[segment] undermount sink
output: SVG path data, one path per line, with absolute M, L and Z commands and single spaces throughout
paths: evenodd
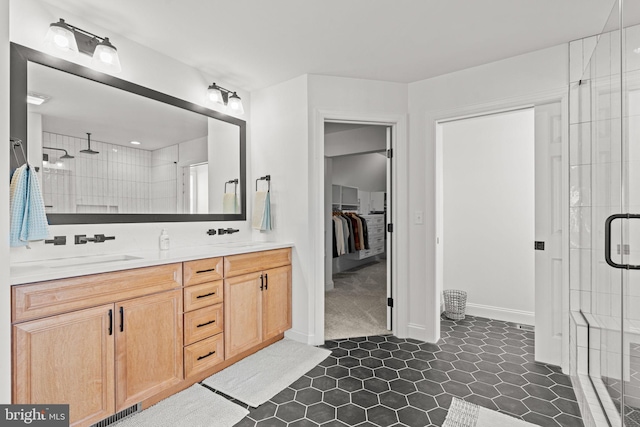
M 140 257 L 123 254 L 117 254 L 113 255 L 85 256 L 65 259 L 59 259 L 51 260 L 40 263 L 40 265 L 46 267 L 54 269 L 78 266 L 77 267 L 117 262 L 129 261 L 143 259 Z

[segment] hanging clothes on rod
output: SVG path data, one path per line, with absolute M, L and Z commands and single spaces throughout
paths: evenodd
M 30 249 L 29 242 L 43 240 L 49 238 L 49 229 L 44 202 L 36 170 L 28 163 L 21 140 L 11 138 L 12 149 L 18 163 L 17 155 L 15 149 L 19 145 L 25 162 L 13 172 L 10 182 L 10 247 L 16 247 L 25 246 Z
M 369 249 L 368 234 L 366 219 L 353 212 L 343 212 L 334 208 L 332 217 L 333 225 L 333 257 L 336 258 L 343 255 L 363 250 Z

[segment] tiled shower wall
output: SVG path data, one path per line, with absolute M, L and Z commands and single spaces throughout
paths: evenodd
M 49 213 L 75 212 L 80 213 L 148 213 L 151 203 L 150 193 L 152 153 L 148 151 L 91 140 L 91 148 L 100 153 L 95 155 L 80 153 L 87 145 L 87 139 L 43 132 L 43 146 L 65 149 L 75 159 L 63 159 L 60 166 L 55 163 L 63 153 L 58 151 L 43 149 L 43 152 L 49 155 L 49 166 L 43 166 L 42 182 L 43 196 Z
M 151 208 L 153 213 L 175 213 L 177 208 L 177 165 L 179 158 L 179 147 L 177 144 L 153 151 L 151 158 Z
M 177 204 L 177 176 L 178 144 L 153 151 L 138 149 L 92 140 L 90 146 L 100 154 L 93 155 L 79 152 L 87 147 L 87 139 L 47 132 L 43 132 L 43 146 L 64 149 L 75 159 L 59 159 L 63 152 L 53 150 L 43 149 L 44 153 L 49 155 L 49 165 L 43 165 L 42 176 L 43 194 L 48 213 L 175 213 Z
M 623 30 L 623 47 L 621 51 L 620 31 L 608 31 L 598 36 L 575 41 L 570 44 L 570 266 L 571 308 L 573 312 L 571 346 L 574 378 L 589 375 L 614 425 L 619 424 L 620 380 L 625 380 L 627 388 L 626 404 L 640 403 L 640 390 L 638 378 L 640 331 L 640 276 L 637 272 L 614 269 L 605 263 L 605 219 L 613 213 L 640 213 L 640 125 L 635 123 L 640 111 L 640 40 L 640 26 L 632 26 Z M 637 221 L 618 221 L 612 227 L 612 258 L 620 263 L 620 252 L 625 256 L 624 263 L 640 264 L 640 226 Z M 618 19 L 614 11 L 609 28 L 616 28 Z M 587 321 L 583 324 L 577 321 L 580 310 Z M 625 240 L 621 246 L 616 241 L 624 233 Z

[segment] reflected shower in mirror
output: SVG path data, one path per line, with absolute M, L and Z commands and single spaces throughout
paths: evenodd
M 29 99 L 45 101 L 38 105 L 30 102 L 28 106 L 27 129 L 30 153 L 41 152 L 41 158 L 29 160 L 36 166 L 42 161 L 41 178 L 47 214 L 241 214 L 241 165 L 241 126 L 132 93 L 34 62 L 27 62 L 27 87 Z M 234 186 L 226 184 L 235 180 Z

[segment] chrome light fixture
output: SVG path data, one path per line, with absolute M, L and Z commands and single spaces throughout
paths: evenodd
M 234 92 L 219 86 L 216 83 L 212 83 L 207 90 L 207 100 L 212 103 L 217 103 L 224 106 L 227 106 L 230 112 L 238 114 L 244 114 L 244 109 L 240 97 Z
M 59 22 L 50 24 L 49 29 L 45 38 L 45 47 L 49 50 L 63 57 L 72 57 L 78 54 L 78 52 L 92 57 L 92 66 L 101 71 L 116 73 L 121 71 L 121 66 L 116 48 L 111 43 L 107 37 L 101 37 L 87 31 L 66 23 L 63 18 Z

